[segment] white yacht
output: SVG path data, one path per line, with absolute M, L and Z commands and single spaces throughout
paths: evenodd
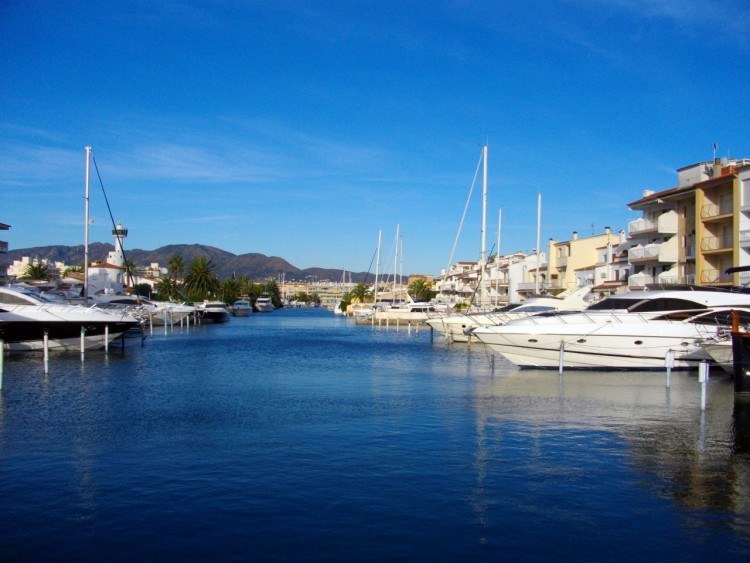
M 140 295 L 132 295 L 99 293 L 90 298 L 90 302 L 93 302 L 95 307 L 105 309 L 117 309 L 131 316 L 141 319 L 150 324 L 159 326 L 176 324 L 191 315 L 196 317 L 199 309 L 195 306 L 179 303 L 154 301 Z
M 512 320 L 526 317 L 544 312 L 559 311 L 581 311 L 589 305 L 585 300 L 585 296 L 591 291 L 589 286 L 565 293 L 556 297 L 543 295 L 531 297 L 522 303 L 508 305 L 490 312 L 454 314 L 434 317 L 426 321 L 429 326 L 452 342 L 466 342 L 470 339 L 477 340 L 472 334 L 475 329 L 484 326 L 502 325 Z
M 271 296 L 265 294 L 258 297 L 255 302 L 255 309 L 259 312 L 271 312 L 276 308 L 273 304 Z
M 249 300 L 244 298 L 236 300 L 231 308 L 232 315 L 237 316 L 249 316 L 253 311 L 252 306 Z
M 437 311 L 433 303 L 419 303 L 415 302 L 395 306 L 387 308 L 374 310 L 374 319 L 376 324 L 385 323 L 423 323 L 432 315 L 436 315 Z
M 708 356 L 700 344 L 731 327 L 733 309 L 748 317 L 750 313 L 750 294 L 707 287 L 684 287 L 679 289 L 663 289 L 631 292 L 605 299 L 578 313 L 545 313 L 511 321 L 504 325 L 477 328 L 473 332 L 482 342 L 520 367 L 535 368 L 558 368 L 562 359 L 563 368 L 584 369 L 664 369 L 667 351 L 674 353 L 674 367 L 678 369 L 693 367 Z
M 196 304 L 201 313 L 201 321 L 203 322 L 224 323 L 230 320 L 231 316 L 226 304 L 221 301 L 215 301 L 205 300 L 204 302 Z
M 80 350 L 82 333 L 85 349 L 100 349 L 130 329 L 142 326 L 142 321 L 119 311 L 110 311 L 78 305 L 73 305 L 48 300 L 32 290 L 7 286 L 1 286 L 0 291 L 0 338 L 4 343 L 4 349 L 14 351 L 43 350 L 45 332 L 47 335 L 48 349 L 63 349 Z

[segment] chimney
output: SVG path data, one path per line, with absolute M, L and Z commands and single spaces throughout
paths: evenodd
M 607 235 L 609 235 L 611 231 L 609 226 L 606 226 L 604 230 L 604 233 Z
M 576 240 L 578 239 L 578 235 L 577 231 L 574 231 L 572 235 L 572 240 Z

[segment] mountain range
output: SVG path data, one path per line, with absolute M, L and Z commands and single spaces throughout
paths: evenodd
M 342 279 L 343 273 L 341 269 L 312 268 L 299 269 L 282 258 L 255 253 L 236 255 L 215 247 L 198 244 L 179 244 L 164 246 L 152 251 L 135 249 L 125 251 L 125 259 L 135 264 L 137 268 L 146 267 L 153 263 L 158 263 L 160 267 L 167 267 L 170 259 L 174 255 L 181 255 L 186 273 L 193 259 L 200 257 L 206 257 L 212 261 L 215 273 L 222 279 L 246 276 L 252 281 L 261 282 L 270 278 L 278 280 L 283 276 L 286 281 L 296 280 L 300 281 L 327 280 L 337 282 Z M 84 245 L 70 246 L 59 245 L 11 250 L 4 254 L 0 254 L 0 266 L 4 272 L 14 261 L 26 256 L 35 259 L 45 259 L 53 263 L 59 261 L 71 266 L 83 263 L 84 253 Z M 105 260 L 109 252 L 114 250 L 114 245 L 98 242 L 89 244 L 89 256 L 90 262 Z M 372 281 L 375 274 L 366 272 L 354 273 L 346 272 L 346 281 L 361 282 Z

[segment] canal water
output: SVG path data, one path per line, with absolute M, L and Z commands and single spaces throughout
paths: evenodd
M 713 372 L 705 412 L 700 410 L 700 387 L 695 373 L 674 373 L 669 390 L 661 373 L 588 373 L 518 370 L 498 357 L 493 365 L 484 347 L 449 345 L 426 331 L 365 328 L 321 309 L 285 310 L 154 335 L 104 353 L 52 355 L 48 376 L 38 354 L 6 356 L 0 410 L 0 561 L 140 561 L 187 560 L 320 561 L 671 560 L 750 560 L 750 451 L 746 415 L 735 410 L 731 379 Z

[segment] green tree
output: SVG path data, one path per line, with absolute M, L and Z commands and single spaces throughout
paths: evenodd
M 426 302 L 431 300 L 436 294 L 436 292 L 432 290 L 432 283 L 422 279 L 416 279 L 408 287 L 408 293 L 415 302 Z
M 221 298 L 225 303 L 230 304 L 237 300 L 240 294 L 240 284 L 238 280 L 233 276 L 231 278 L 224 280 L 221 284 Z
M 364 303 L 371 299 L 371 293 L 367 286 L 363 283 L 359 283 L 349 292 L 350 302 L 357 301 L 361 303 Z
M 183 260 L 181 256 L 174 253 L 170 258 L 168 264 L 168 270 L 172 280 L 177 281 L 179 280 L 184 272 L 184 264 Z
M 75 273 L 80 273 L 82 274 L 84 270 L 83 264 L 79 264 L 77 265 L 68 267 L 63 271 L 62 276 L 63 278 L 71 276 L 69 275 Z
M 133 286 L 131 293 L 133 295 L 139 295 L 145 297 L 150 297 L 152 292 L 152 287 L 147 283 L 140 283 Z
M 49 280 L 53 277 L 47 264 L 39 262 L 34 262 L 36 263 L 29 264 L 22 275 L 19 279 L 24 280 Z
M 275 280 L 271 280 L 263 284 L 260 284 L 260 294 L 267 294 L 271 296 L 273 304 L 277 308 L 283 307 L 283 302 L 281 296 L 280 289 L 277 284 Z
M 219 287 L 219 280 L 213 269 L 213 264 L 211 260 L 205 257 L 198 257 L 192 261 L 184 281 L 184 287 L 186 294 L 190 296 L 192 300 L 204 300 L 208 297 L 215 294 Z
M 154 288 L 157 294 L 159 300 L 164 301 L 180 300 L 182 297 L 180 289 L 180 284 L 175 280 L 168 277 L 163 277 L 158 280 L 155 285 Z
M 136 273 L 136 267 L 134 263 L 129 260 L 125 260 L 122 267 L 124 271 L 124 276 L 126 281 L 126 285 L 129 285 L 132 279 Z
M 240 296 L 250 296 L 253 284 L 250 281 L 247 275 L 243 275 L 238 279 L 239 291 Z

